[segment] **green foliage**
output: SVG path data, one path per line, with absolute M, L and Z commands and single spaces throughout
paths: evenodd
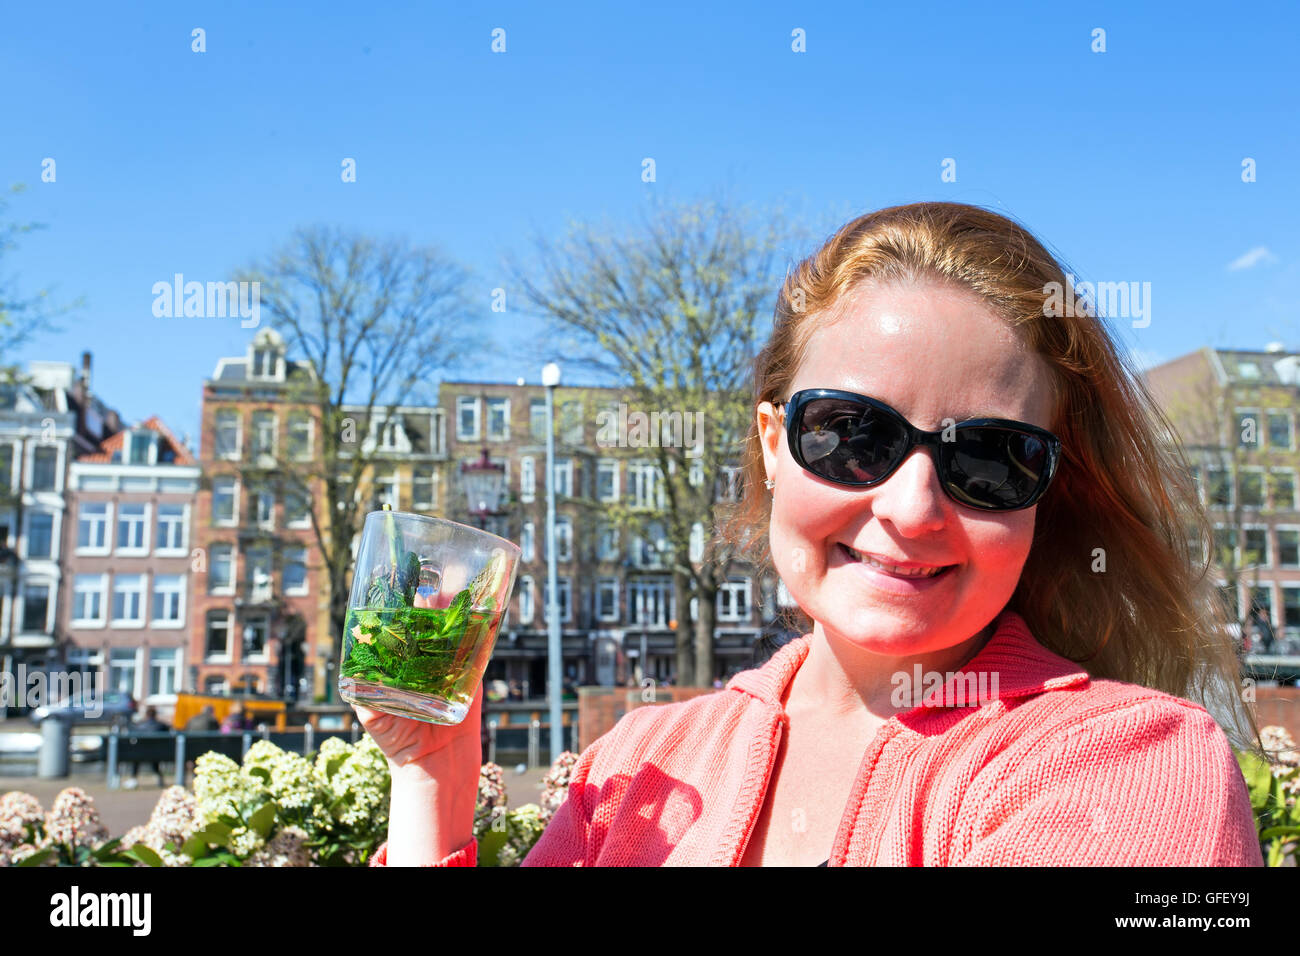
M 1284 783 L 1300 773 L 1300 769 L 1290 768 L 1276 774 L 1270 764 L 1255 753 L 1240 751 L 1234 751 L 1246 782 L 1255 816 L 1256 828 L 1268 866 L 1280 866 L 1289 854 L 1294 856 L 1300 845 L 1300 801 L 1288 796 Z

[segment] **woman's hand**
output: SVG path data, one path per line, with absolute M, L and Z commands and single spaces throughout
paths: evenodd
M 457 725 L 442 725 L 383 713 L 355 704 L 353 708 L 364 728 L 388 758 L 393 777 L 404 776 L 436 778 L 446 786 L 456 788 L 462 785 L 473 788 L 476 793 L 481 761 L 481 707 L 484 690 L 481 680 L 466 718 Z

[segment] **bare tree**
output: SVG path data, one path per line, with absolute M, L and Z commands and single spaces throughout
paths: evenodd
M 13 353 L 24 344 L 39 330 L 57 331 L 53 318 L 82 305 L 81 299 L 62 307 L 51 305 L 49 290 L 42 290 L 28 298 L 20 297 L 12 278 L 0 274 L 0 382 L 12 383 L 22 379 L 21 369 L 11 361 Z M 5 255 L 17 248 L 19 237 L 44 227 L 36 223 L 14 221 L 7 216 L 9 202 L 0 196 L 0 267 L 2 269 Z M 12 195 L 19 195 L 25 188 L 21 183 L 9 188 Z
M 307 499 L 315 538 L 325 563 L 330 594 L 330 626 L 337 661 L 349 597 L 352 545 L 364 516 L 360 482 L 370 463 L 364 452 L 365 435 L 374 422 L 382 432 L 400 404 L 430 401 L 434 375 L 460 359 L 467 341 L 463 331 L 470 308 L 465 288 L 469 274 L 432 247 L 413 247 L 404 240 L 381 241 L 339 229 L 316 227 L 301 230 L 266 262 L 243 271 L 237 279 L 260 282 L 260 301 L 293 357 L 310 362 L 317 376 L 290 382 L 286 400 L 309 407 L 319 440 L 305 463 L 285 448 L 274 465 L 283 486 Z
M 638 510 L 625 502 L 609 509 L 608 517 L 617 525 L 642 533 L 651 520 L 665 519 L 677 612 L 676 639 L 678 683 L 705 686 L 712 680 L 716 597 L 731 556 L 716 534 L 732 495 L 716 493 L 728 485 L 728 467 L 737 461 L 750 417 L 752 360 L 766 332 L 758 320 L 770 310 L 781 274 L 776 265 L 785 223 L 777 213 L 760 214 L 719 201 L 668 204 L 620 234 L 601 233 L 589 225 L 573 224 L 565 241 L 534 238 L 537 278 L 513 261 L 508 267 L 527 302 L 551 324 L 554 354 L 627 390 L 632 408 L 655 418 L 662 431 L 655 435 L 620 436 L 621 442 L 647 445 L 664 485 L 663 509 Z M 690 539 L 696 523 L 706 531 L 703 560 L 690 560 Z M 698 617 L 693 630 L 688 609 L 692 597 L 698 600 Z M 694 441 L 683 441 L 687 426 L 702 423 Z

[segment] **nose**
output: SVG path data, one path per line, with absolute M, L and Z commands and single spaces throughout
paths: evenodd
M 905 537 L 916 537 L 925 533 L 941 529 L 947 521 L 947 500 L 939 479 L 934 449 L 917 446 L 886 480 L 872 489 L 871 504 L 873 514 L 880 520 L 891 522 Z

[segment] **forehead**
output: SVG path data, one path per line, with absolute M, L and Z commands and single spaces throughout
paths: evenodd
M 920 428 L 935 429 L 949 416 L 958 421 L 979 417 L 1009 418 L 1051 428 L 1052 400 L 1050 371 L 1042 358 L 1027 348 L 1014 330 L 977 296 L 954 287 L 930 282 L 914 285 L 861 286 L 829 314 L 817 318 L 789 392 L 810 388 L 836 388 L 865 394 L 890 404 Z

